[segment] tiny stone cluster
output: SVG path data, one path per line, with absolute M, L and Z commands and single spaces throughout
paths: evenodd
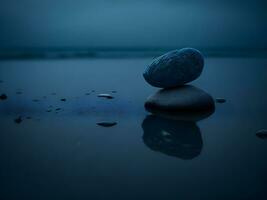
M 54 99 L 49 98 L 48 95 L 43 95 L 42 98 L 35 98 L 30 100 L 35 104 L 40 105 L 39 109 L 42 110 L 41 113 L 42 112 L 58 114 L 59 113 L 64 113 L 64 108 L 63 104 L 67 103 L 67 101 L 73 102 L 74 98 L 74 97 L 68 98 L 60 98 L 55 101 L 53 101 Z M 12 120 L 15 122 L 13 123 L 20 124 L 25 120 L 33 120 L 40 121 L 41 119 L 34 116 L 27 116 L 29 113 L 25 110 L 26 111 L 22 112 Z M 92 95 L 91 94 L 95 93 L 95 90 L 91 90 L 90 92 L 86 92 L 85 95 L 87 96 L 89 95 L 94 96 L 98 98 L 103 98 L 108 100 L 113 99 L 114 99 L 117 92 L 116 90 L 112 90 L 111 93 L 115 95 L 112 95 L 107 93 L 103 93 Z M 101 121 L 96 123 L 96 125 L 103 127 L 112 127 L 118 124 L 117 123 L 117 122 L 107 120 L 109 121 Z M 10 99 L 10 100 L 14 100 L 14 96 L 11 96 L 4 93 L 0 93 L 0 101 L 4 103 Z M 58 101 L 65 102 L 60 105 L 62 107 L 59 107 L 54 105 L 45 105 L 46 109 L 44 111 L 40 103 L 43 105 L 47 104 L 47 102 L 50 102 L 51 104 L 51 99 L 53 103 L 55 103 Z M 17 91 L 15 91 L 15 94 L 20 96 L 24 96 L 23 89 L 17 89 Z M 56 97 L 57 93 L 53 92 L 49 94 Z M 0 80 L 0 83 L 4 83 L 4 81 Z M 92 111 L 96 107 L 91 107 Z

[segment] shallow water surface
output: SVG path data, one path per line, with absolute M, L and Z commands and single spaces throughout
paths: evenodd
M 226 98 L 226 103 L 217 104 L 213 114 L 197 122 L 167 119 L 149 114 L 143 107 L 146 98 L 158 90 L 145 83 L 141 73 L 152 58 L 140 59 L 101 59 L 0 61 L 0 94 L 6 94 L 9 98 L 0 101 L 0 199 L 169 199 L 267 199 L 267 173 L 267 141 L 256 136 L 257 130 L 267 129 L 266 107 L 267 97 L 266 90 L 267 58 L 208 58 L 203 73 L 200 78 L 191 84 L 202 89 L 216 98 Z M 99 98 L 98 94 L 111 94 L 113 99 Z M 118 123 L 108 127 L 96 125 L 102 123 Z M 19 116 L 23 119 L 21 123 L 14 123 Z

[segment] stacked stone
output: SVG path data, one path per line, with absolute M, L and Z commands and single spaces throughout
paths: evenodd
M 183 120 L 189 120 L 198 121 L 213 112 L 214 108 L 214 100 L 209 94 L 202 90 L 191 85 L 184 85 L 191 82 L 200 76 L 204 67 L 204 59 L 200 51 L 192 48 L 182 48 L 184 49 L 171 51 L 153 60 L 151 64 L 146 69 L 143 75 L 146 81 L 151 85 L 155 87 L 163 88 L 153 95 L 149 97 L 145 103 L 145 107 L 149 112 L 161 115 L 174 117 Z
M 214 109 L 214 100 L 209 94 L 202 90 L 191 85 L 186 85 L 200 76 L 203 70 L 204 64 L 204 59 L 202 55 L 198 50 L 191 48 L 183 48 L 185 49 L 171 51 L 153 60 L 153 62 L 148 66 L 143 75 L 146 81 L 152 86 L 162 88 L 146 100 L 145 105 L 146 110 L 153 114 L 147 116 L 142 125 L 144 133 L 143 138 L 145 144 L 152 150 L 183 159 L 192 159 L 200 154 L 203 144 L 200 130 L 198 127 L 196 122 L 207 117 L 213 113 Z

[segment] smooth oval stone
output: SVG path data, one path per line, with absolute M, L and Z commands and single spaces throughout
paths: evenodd
M 146 69 L 143 75 L 146 81 L 151 85 L 156 87 L 165 88 L 180 86 L 190 82 L 198 78 L 203 70 L 204 63 L 204 59 L 202 55 L 198 50 L 191 48 L 182 48 L 184 49 L 171 51 L 153 60 L 153 61 Z
M 118 123 L 114 122 L 101 122 L 97 123 L 97 125 L 105 127 L 111 127 L 116 125 Z
M 113 99 L 114 97 L 109 94 L 98 94 L 98 97 L 101 97 L 109 99 Z
M 14 119 L 14 121 L 15 123 L 20 124 L 22 121 L 22 117 L 20 115 L 18 118 Z
M 216 102 L 219 103 L 225 103 L 226 101 L 226 99 L 222 98 L 216 98 Z
M 0 97 L 1 100 L 6 100 L 7 99 L 7 95 L 6 94 L 2 94 Z
M 186 85 L 176 88 L 162 89 L 153 95 L 150 96 L 145 103 L 146 110 L 152 113 L 160 115 L 164 117 L 172 118 L 180 120 L 191 121 L 197 121 L 207 117 L 214 112 L 215 106 L 213 98 L 207 93 L 200 89 L 190 85 Z

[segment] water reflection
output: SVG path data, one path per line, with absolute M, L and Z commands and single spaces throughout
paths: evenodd
M 143 141 L 147 147 L 154 151 L 156 151 L 172 156 L 187 160 L 192 159 L 198 156 L 202 150 L 203 144 L 200 130 L 196 123 L 192 121 L 180 121 L 164 118 L 154 115 L 148 115 L 142 123 L 142 127 L 144 132 L 143 137 Z
M 188 112 L 184 111 L 176 112 L 171 112 L 163 110 L 154 109 L 148 108 L 146 108 L 147 111 L 162 118 L 179 121 L 191 121 L 196 122 L 204 119 L 207 118 L 213 114 L 215 110 L 214 108 L 209 110 L 195 111 L 197 112 L 192 111 Z

